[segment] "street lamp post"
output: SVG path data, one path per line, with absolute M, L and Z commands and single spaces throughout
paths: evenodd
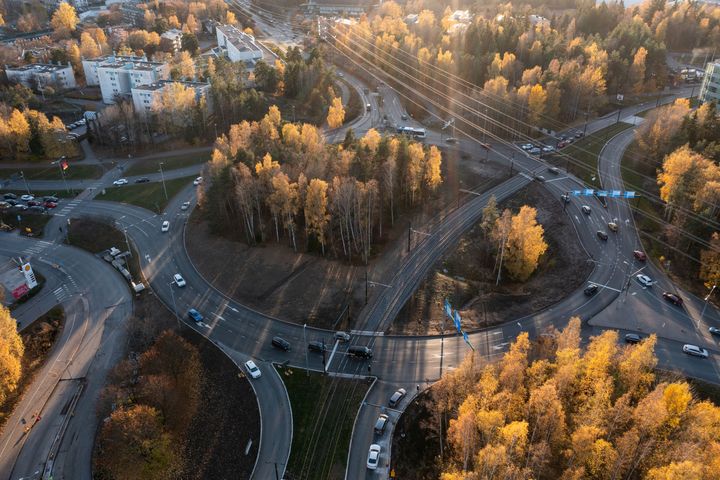
M 309 376 L 309 365 L 308 352 L 306 336 L 306 324 L 303 324 L 303 335 L 305 354 L 306 372 L 306 376 Z
M 30 193 L 30 191 L 28 183 L 23 171 L 21 169 L 20 174 L 24 181 L 26 189 L 28 196 Z
M 702 310 L 700 319 L 702 320 L 710 298 L 713 292 L 716 287 L 716 285 L 713 285 L 710 291 L 706 297 L 704 299 L 705 302 Z
M 50 163 L 53 164 L 57 164 L 59 168 L 60 172 L 66 191 L 67 192 L 69 193 L 69 189 L 67 183 L 64 173 L 63 169 L 63 165 L 62 163 L 64 159 L 65 161 L 66 156 L 62 156 L 57 160 Z
M 159 165 L 159 170 L 161 175 L 161 179 L 163 187 L 164 194 L 166 201 L 168 200 L 168 196 L 166 188 L 165 180 L 164 179 L 164 175 L 162 167 L 163 166 L 163 162 L 160 162 Z

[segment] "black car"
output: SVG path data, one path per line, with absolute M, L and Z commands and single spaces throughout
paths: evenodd
M 278 336 L 276 336 L 272 338 L 272 346 L 281 349 L 285 351 L 289 351 L 290 349 L 290 344 L 284 339 Z
M 608 240 L 608 236 L 606 232 L 602 231 L 597 231 L 596 233 L 599 239 L 606 241 Z
M 44 207 L 38 205 L 36 205 L 28 207 L 28 212 L 45 214 L 46 210 Z
M 320 341 L 312 341 L 308 343 L 308 350 L 313 351 L 321 353 L 326 350 L 326 347 L 324 343 Z
M 135 183 L 146 183 L 150 182 L 150 179 L 146 177 L 142 177 L 140 178 L 135 180 Z
M 49 196 L 44 196 L 43 199 L 46 202 L 50 202 L 57 203 L 59 202 L 59 198 L 55 196 L 51 195 Z
M 373 354 L 372 350 L 365 346 L 351 346 L 348 350 L 348 354 L 358 357 L 367 358 L 372 358 Z
M 624 338 L 625 342 L 627 343 L 636 344 L 640 342 L 641 341 L 641 337 L 639 335 L 635 334 L 626 334 Z
M 16 206 L 16 205 L 20 204 L 20 202 L 14 199 L 12 199 L 8 198 L 7 200 L 6 198 L 6 203 L 12 206 Z
M 3 195 L 3 198 L 7 200 L 9 199 L 13 200 L 17 199 L 17 195 L 13 193 L 8 192 Z
M 667 301 L 674 304 L 674 305 L 681 306 L 683 305 L 683 299 L 677 295 L 669 292 L 663 292 L 662 297 Z
M 597 293 L 599 289 L 598 285 L 594 284 L 589 284 L 584 290 L 584 294 L 587 296 L 592 296 Z

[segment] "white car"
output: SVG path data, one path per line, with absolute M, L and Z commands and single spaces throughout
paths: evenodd
M 119 186 L 128 184 L 129 183 L 127 179 L 123 178 L 116 180 L 113 183 L 113 185 Z
M 545 153 L 549 153 L 554 151 L 555 149 L 555 147 L 551 146 L 544 146 L 542 149 L 543 152 Z
M 193 185 L 195 185 L 196 186 L 201 184 L 203 180 L 203 177 L 198 177 L 193 181 Z
M 530 150 L 534 148 L 535 147 L 531 144 L 524 144 L 519 147 L 523 150 Z
M 371 470 L 376 470 L 378 466 L 381 449 L 381 446 L 377 444 L 372 444 L 369 449 L 368 457 L 367 462 L 367 468 Z
M 164 233 L 169 231 L 170 225 L 169 221 L 165 220 L 167 221 L 163 221 L 161 228 L 161 232 L 163 232 Z
M 704 358 L 708 358 L 708 352 L 707 350 L 696 345 L 688 344 L 683 345 L 683 352 L 687 354 Z
M 188 210 L 189 206 L 190 206 L 190 202 L 188 200 L 181 205 L 181 210 Z
M 257 379 L 261 376 L 261 372 L 254 362 L 251 360 L 247 360 L 249 361 L 245 362 L 245 367 L 248 372 L 253 379 Z
M 186 286 L 186 283 L 183 277 L 178 273 L 177 273 L 173 276 L 174 282 L 178 287 L 182 287 Z
M 343 331 L 336 331 L 334 335 L 334 339 L 344 343 L 349 342 L 351 338 L 349 334 Z
M 21 200 L 26 202 L 34 200 L 35 196 L 29 194 L 25 194 L 20 197 Z
M 642 274 L 637 274 L 636 278 L 640 284 L 641 283 L 643 286 L 650 287 L 654 284 L 651 278 L 646 275 Z

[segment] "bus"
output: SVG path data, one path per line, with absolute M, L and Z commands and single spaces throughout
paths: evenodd
M 397 133 L 403 135 L 407 135 L 418 139 L 422 139 L 426 138 L 426 133 L 425 129 L 420 128 L 406 127 L 400 127 L 397 129 Z

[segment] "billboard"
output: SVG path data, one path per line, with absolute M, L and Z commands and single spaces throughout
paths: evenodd
M 0 262 L 0 285 L 5 292 L 5 299 L 1 298 L 5 304 L 9 304 L 25 295 L 38 284 L 30 263 L 25 263 L 19 267 L 13 260 L 4 262 Z M 0 297 L 3 297 L 2 293 L 0 293 Z

